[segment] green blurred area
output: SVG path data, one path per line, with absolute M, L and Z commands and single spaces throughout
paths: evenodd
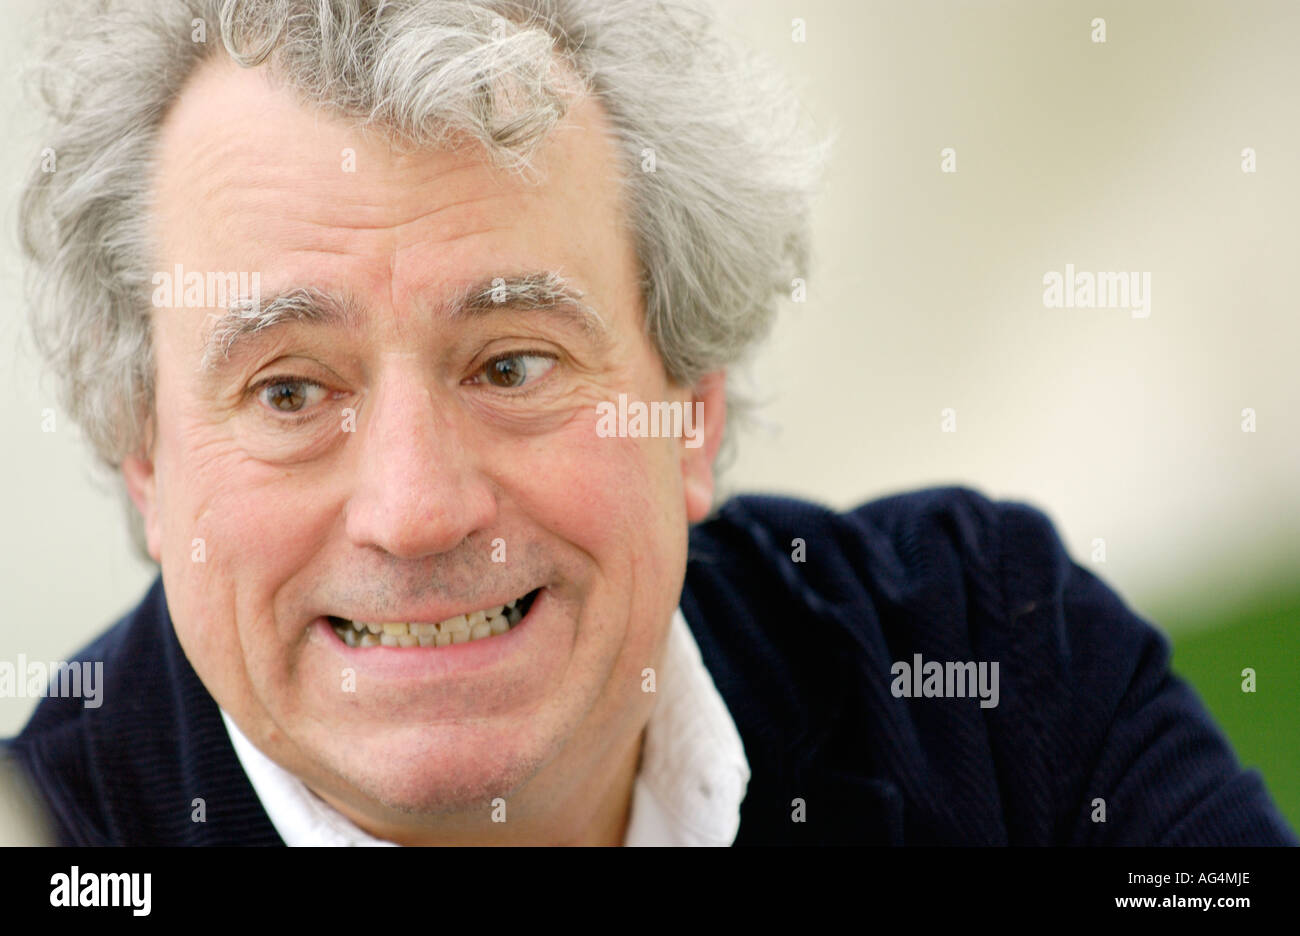
M 1170 635 L 1174 648 L 1173 669 L 1193 686 L 1230 740 L 1242 765 L 1260 770 L 1268 789 L 1294 830 L 1300 835 L 1300 586 L 1292 585 L 1257 594 L 1248 602 L 1206 620 L 1182 608 L 1148 616 L 1154 623 L 1178 622 L 1178 630 Z M 1254 669 L 1256 692 L 1243 692 L 1242 670 Z

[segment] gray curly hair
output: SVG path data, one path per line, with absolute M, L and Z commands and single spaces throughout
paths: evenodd
M 105 465 L 116 470 L 125 456 L 145 451 L 153 399 L 148 198 L 159 125 L 196 65 L 223 51 L 244 67 L 266 64 L 307 103 L 381 129 L 398 145 L 435 146 L 466 137 L 479 143 L 499 166 L 526 172 L 530 156 L 565 114 L 574 87 L 596 96 L 606 112 L 623 165 L 624 198 L 642 271 L 645 328 L 673 381 L 689 386 L 714 369 L 742 363 L 771 325 L 779 300 L 807 270 L 809 201 L 828 145 L 812 139 L 788 86 L 722 38 L 707 10 L 695 3 L 654 0 L 98 0 L 57 5 L 36 72 L 38 90 L 54 126 L 20 204 L 20 239 L 28 258 L 31 325 L 35 344 L 57 379 L 59 401 Z M 753 406 L 731 382 L 728 392 L 729 424 Z M 139 516 L 129 508 L 134 541 L 144 554 Z M 723 437 L 728 454 L 734 426 Z

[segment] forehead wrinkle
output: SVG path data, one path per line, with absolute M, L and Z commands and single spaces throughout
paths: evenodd
M 319 146 L 288 160 L 283 152 L 269 159 L 262 149 L 225 135 L 218 144 L 193 159 L 183 170 L 207 179 L 205 197 L 226 199 L 234 208 L 257 214 L 263 210 L 263 197 L 282 198 L 288 210 L 279 214 L 278 223 L 350 231 L 395 231 L 433 219 L 442 213 L 500 202 L 517 209 L 520 201 L 534 201 L 540 192 L 497 173 L 488 173 L 486 189 L 476 183 L 484 180 L 483 159 L 459 151 L 433 148 L 400 155 L 355 142 L 362 168 L 352 173 L 342 173 L 333 159 L 304 158 L 317 152 Z M 303 203 L 304 190 L 328 196 Z M 346 135 L 334 142 L 349 143 Z M 472 216 L 461 221 L 475 222 Z
M 284 220 L 312 227 L 360 231 L 393 231 L 428 220 L 446 211 L 488 201 L 493 195 L 479 195 L 421 210 L 417 210 L 404 219 L 379 221 L 375 223 L 361 223 L 338 219 L 321 220 L 301 213 L 286 214 Z M 371 208 L 377 213 L 386 211 L 395 215 L 392 206 L 381 201 L 368 201 L 348 206 L 349 210 L 364 208 Z

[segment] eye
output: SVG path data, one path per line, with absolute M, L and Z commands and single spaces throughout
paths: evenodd
M 271 378 L 254 388 L 262 402 L 273 411 L 288 414 L 301 413 L 323 397 L 326 391 L 324 387 L 312 381 L 293 378 Z
M 516 389 L 543 376 L 554 366 L 556 359 L 552 355 L 524 352 L 500 356 L 487 362 L 479 375 L 494 387 L 505 389 Z

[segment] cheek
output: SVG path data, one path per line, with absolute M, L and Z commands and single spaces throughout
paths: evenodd
M 180 457 L 164 466 L 161 485 L 165 486 L 164 552 L 189 552 L 195 538 L 206 543 L 206 563 L 213 570 L 251 566 L 253 558 L 277 564 L 300 544 L 307 546 L 316 541 L 309 535 L 330 518 L 327 489 L 305 473 L 288 471 L 253 460 L 228 442 L 191 442 Z
M 571 672 L 600 686 L 604 716 L 631 724 L 645 719 L 653 698 L 642 690 L 644 671 L 659 665 L 671 615 L 678 604 L 686 565 L 687 525 L 674 439 L 602 437 L 597 434 L 594 406 L 589 417 L 578 417 L 545 441 L 538 441 L 513 461 L 514 470 L 496 479 L 518 510 L 557 539 L 581 553 L 584 561 L 579 637 Z
M 274 626 L 266 616 L 278 588 L 307 563 L 311 554 L 326 540 L 328 527 L 340 510 L 331 502 L 328 488 L 307 476 L 257 462 L 208 428 L 189 423 L 169 437 L 160 435 L 157 464 L 164 581 L 179 633 L 191 657 L 217 661 L 238 653 L 238 634 L 232 622 L 239 622 L 239 628 Z
M 680 443 L 673 439 L 601 437 L 596 431 L 597 415 L 593 405 L 574 417 L 562 430 L 532 442 L 526 451 L 517 453 L 496 476 L 496 481 L 525 516 L 586 554 L 622 601 L 632 600 L 635 612 L 637 592 L 675 599 L 685 563 L 686 521 L 679 466 L 674 447 Z

